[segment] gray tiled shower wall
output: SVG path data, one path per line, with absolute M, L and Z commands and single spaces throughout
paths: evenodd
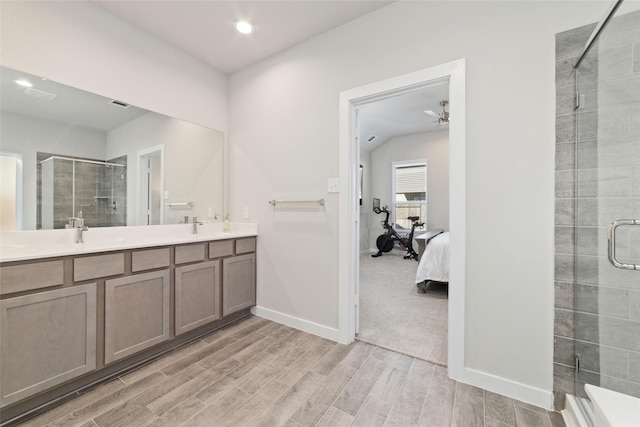
M 115 158 L 106 162 L 120 164 L 125 166 L 107 166 L 79 161 L 75 161 L 75 179 L 73 173 L 74 161 L 59 159 L 54 160 L 52 189 L 53 187 L 53 228 L 64 228 L 68 221 L 66 218 L 77 215 L 81 210 L 86 225 L 90 227 L 119 226 L 126 226 L 126 156 Z M 38 196 L 38 228 L 42 227 L 42 197 Z M 52 155 L 47 153 L 38 153 L 38 163 Z M 50 178 L 42 175 L 39 167 L 38 174 L 43 183 Z M 38 185 L 38 194 L 41 194 L 42 185 Z M 75 212 L 72 206 L 75 195 Z M 72 191 L 75 181 L 75 193 Z
M 580 91 L 585 97 L 577 118 L 580 129 L 577 174 L 576 169 L 576 117 L 573 106 L 576 89 L 573 65 L 596 24 L 556 34 L 556 195 L 554 373 L 555 409 L 563 409 L 565 393 L 584 395 L 583 383 L 591 383 L 640 397 L 640 272 L 614 269 L 607 260 L 607 224 L 616 219 L 640 218 L 640 11 L 614 19 L 580 68 Z M 617 235 L 618 241 L 616 252 L 622 261 L 640 262 L 640 229 L 619 227 Z M 575 354 L 580 354 L 580 373 L 575 372 Z

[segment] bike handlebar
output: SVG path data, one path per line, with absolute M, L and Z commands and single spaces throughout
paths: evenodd
M 388 221 L 388 217 L 392 211 L 388 210 L 388 206 L 385 206 L 382 208 L 373 209 L 376 214 L 385 213 L 386 215 L 386 219 L 380 222 L 384 223 Z M 412 221 L 412 226 L 419 227 L 425 226 L 424 225 L 424 223 L 419 223 L 416 221 Z

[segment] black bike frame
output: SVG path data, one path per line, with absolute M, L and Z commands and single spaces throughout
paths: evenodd
M 390 213 L 386 206 L 380 209 L 379 206 L 374 205 L 374 212 L 378 214 L 381 213 L 385 213 L 385 218 L 382 222 L 383 228 L 386 230 L 385 233 L 391 241 L 398 241 L 398 242 L 402 249 L 408 251 L 404 258 L 411 258 L 418 259 L 418 255 L 413 248 L 412 243 L 416 226 L 423 226 L 425 223 L 418 223 L 417 220 L 412 221 L 411 229 L 408 235 L 404 237 L 400 235 L 392 225 L 388 221 Z M 373 256 L 379 256 L 383 253 L 380 247 L 379 252 Z

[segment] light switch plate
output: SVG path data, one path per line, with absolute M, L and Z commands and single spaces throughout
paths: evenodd
M 339 178 L 329 178 L 328 181 L 328 190 L 327 188 L 328 193 L 338 193 L 339 191 Z

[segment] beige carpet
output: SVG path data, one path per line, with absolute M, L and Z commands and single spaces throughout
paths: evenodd
M 372 258 L 369 253 L 360 256 L 360 330 L 357 339 L 444 366 L 447 366 L 448 306 L 448 290 L 446 284 L 432 283 L 427 289 L 426 294 L 419 294 L 414 282 L 418 263 L 413 260 L 404 260 L 402 251 L 395 249 L 377 258 Z

